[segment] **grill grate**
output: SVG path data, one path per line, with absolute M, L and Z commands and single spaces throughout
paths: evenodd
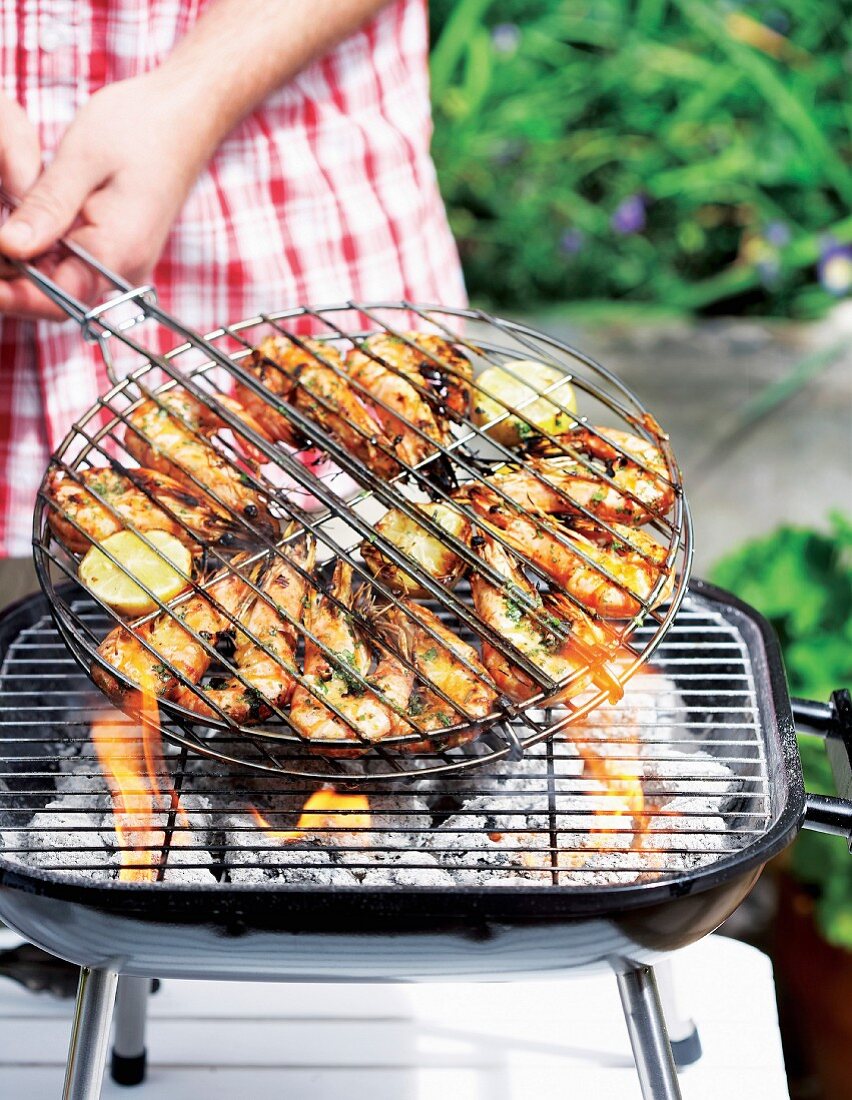
M 607 697 L 615 679 L 623 683 L 654 651 L 677 609 L 687 583 L 692 549 L 688 513 L 668 440 L 633 395 L 609 373 L 578 352 L 546 336 L 480 312 L 402 305 L 349 304 L 319 309 L 304 308 L 252 318 L 183 344 L 158 361 L 146 358 L 128 379 L 118 384 L 78 423 L 55 457 L 54 468 L 73 481 L 88 467 L 107 463 L 123 471 L 135 465 L 127 438 L 152 442 L 131 418 L 144 401 L 162 406 L 177 385 L 215 412 L 232 429 L 232 438 L 218 437 L 218 458 L 266 502 L 282 524 L 292 520 L 299 530 L 280 541 L 263 529 L 257 517 L 238 516 L 241 533 L 252 537 L 254 551 L 238 568 L 245 578 L 254 562 L 273 562 L 306 530 L 317 539 L 319 561 L 345 560 L 376 594 L 411 618 L 395 592 L 371 575 L 357 549 L 365 537 L 421 585 L 441 606 L 448 626 L 458 634 L 488 641 L 509 663 L 524 670 L 537 689 L 521 710 L 573 684 L 576 689 L 562 721 L 576 721 Z M 666 558 L 658 578 L 644 596 L 622 583 L 616 585 L 636 604 L 633 618 L 596 620 L 610 658 L 601 674 L 601 652 L 581 652 L 578 669 L 555 682 L 504 635 L 478 618 L 467 590 L 447 591 L 372 528 L 388 507 L 400 510 L 449 543 L 470 567 L 506 591 L 512 587 L 468 546 L 412 510 L 426 499 L 446 502 L 452 486 L 469 483 L 509 462 L 530 472 L 529 457 L 504 447 L 463 416 L 454 416 L 451 441 L 432 445 L 432 454 L 390 479 L 376 476 L 335 438 L 290 404 L 279 406 L 283 416 L 334 460 L 342 473 L 322 481 L 298 460 L 300 455 L 269 444 L 218 400 L 235 380 L 268 404 L 272 394 L 245 368 L 251 349 L 268 332 L 283 334 L 302 348 L 308 332 L 324 341 L 321 361 L 331 363 L 332 348 L 363 347 L 368 333 L 385 332 L 410 345 L 409 326 L 443 337 L 472 359 L 475 371 L 528 356 L 560 369 L 560 386 L 568 378 L 580 395 L 582 414 L 579 420 L 551 393 L 553 404 L 593 436 L 599 423 L 626 428 L 658 446 L 667 472 L 658 478 L 673 490 L 670 515 L 654 511 L 648 528 Z M 46 523 L 60 508 L 44 491 L 35 518 L 36 559 L 42 584 L 54 604 L 61 629 L 80 663 L 114 672 L 97 648 L 102 636 L 66 604 L 58 584 L 76 575 L 77 560 L 59 546 Z M 259 726 L 238 725 L 224 713 L 202 684 L 191 683 L 178 671 L 175 679 L 213 710 L 208 724 L 243 736 L 231 741 L 230 757 L 248 766 L 281 768 L 280 742 L 307 743 L 286 710 L 271 703 L 272 719 Z M 419 665 L 418 681 L 450 705 L 446 727 L 430 733 L 434 769 L 459 766 L 458 756 L 441 750 L 460 738 L 488 728 L 495 759 L 516 749 L 513 727 L 520 706 L 500 697 L 489 715 L 466 720 Z M 348 722 L 354 745 L 380 759 L 387 776 L 422 769 L 423 761 L 411 758 L 410 746 L 423 738 L 407 711 L 400 715 L 411 731 L 371 743 Z M 616 487 L 614 469 L 549 435 L 546 441 L 609 489 Z M 235 569 L 220 545 L 206 544 L 207 576 L 194 580 L 194 591 L 210 594 L 214 568 Z M 189 629 L 199 646 L 248 691 L 254 690 L 241 671 L 206 638 Z M 271 462 L 262 472 L 248 469 L 233 440 L 251 443 Z M 570 549 L 594 574 L 614 582 L 608 568 L 573 541 Z M 553 585 L 530 554 L 519 552 L 521 561 L 535 583 Z M 516 407 L 498 400 L 501 418 L 516 416 L 530 428 L 525 402 Z M 271 478 L 274 470 L 287 474 L 296 484 L 298 494 L 280 492 Z M 129 627 L 144 648 L 162 660 L 141 631 L 150 615 Z M 528 605 L 526 611 L 539 625 L 553 630 L 554 618 Z M 187 725 L 194 717 L 172 700 L 162 705 Z M 323 705 L 347 720 L 298 673 L 295 678 Z M 333 754 L 341 744 L 311 739 L 311 750 Z M 615 533 L 610 524 L 583 507 L 579 508 L 599 529 Z M 526 721 L 528 743 L 546 735 L 545 728 Z M 665 607 L 656 605 L 671 574 L 675 588 Z M 475 510 L 454 498 L 453 505 L 481 525 Z M 375 694 L 375 687 L 347 668 L 361 690 Z M 330 664 L 342 669 L 340 654 L 321 646 Z M 334 761 L 314 765 L 314 774 L 334 774 Z M 130 338 L 100 317 L 98 323 L 127 343 Z M 160 610 L 175 617 L 184 599 L 180 598 Z M 591 672 L 599 691 L 581 693 Z M 249 579 L 249 588 L 268 601 L 257 579 Z M 305 508 L 310 493 L 322 507 L 313 513 Z M 115 515 L 112 503 L 97 491 L 92 494 Z M 427 354 L 438 370 L 448 366 L 438 355 Z M 510 549 L 500 531 L 489 530 L 489 536 Z M 549 536 L 563 543 L 568 536 L 548 528 Z M 622 485 L 619 491 L 627 501 L 639 502 Z M 237 624 L 235 612 L 223 608 L 225 619 Z M 570 603 L 582 610 L 579 599 L 563 590 Z M 619 533 L 629 546 L 640 535 Z M 371 626 L 356 610 L 355 619 L 367 630 Z M 388 361 L 368 350 L 369 356 L 387 367 Z M 188 734 L 185 742 L 195 748 L 199 738 Z M 68 512 L 62 517 L 80 534 Z M 212 490 L 195 478 L 198 490 Z M 541 531 L 539 518 L 526 516 Z M 264 640 L 250 637 L 263 650 Z
M 272 882 L 364 885 L 607 885 L 673 875 L 742 851 L 766 832 L 774 814 L 754 672 L 748 647 L 734 622 L 703 598 L 689 596 L 658 650 L 653 667 L 631 681 L 624 701 L 617 708 L 603 707 L 554 738 L 543 737 L 519 759 L 490 759 L 491 749 L 474 745 L 450 751 L 471 769 L 436 775 L 425 759 L 422 778 L 369 776 L 363 761 L 336 761 L 335 787 L 347 790 L 347 768 L 358 774 L 357 794 L 370 798 L 371 824 L 354 832 L 345 822 L 356 810 L 343 810 L 337 827 L 306 828 L 300 841 L 288 844 L 258 828 L 247 809 L 255 805 L 276 829 L 293 830 L 302 803 L 322 782 L 297 773 L 305 754 L 293 743 L 274 747 L 275 771 L 222 763 L 232 740 L 244 747 L 243 735 L 210 730 L 216 757 L 205 760 L 203 740 L 189 753 L 184 729 L 167 727 L 166 779 L 181 796 L 188 817 L 182 821 L 165 804 L 150 827 L 159 877 L 166 882 Z M 121 855 L 111 824 L 111 802 L 88 732 L 105 706 L 69 653 L 50 616 L 43 615 L 9 644 L 0 674 L 0 818 L 5 860 L 100 880 L 117 878 Z M 640 776 L 646 805 L 641 844 L 635 841 L 633 818 L 614 815 L 618 793 L 607 793 L 580 762 L 573 744 L 579 741 L 604 753 L 613 781 L 620 775 Z M 68 599 L 74 614 L 98 633 L 107 619 L 89 599 Z M 560 724 L 558 712 L 528 715 L 545 729 Z M 139 737 L 133 718 L 115 715 L 128 737 Z M 530 739 L 523 719 L 514 719 L 519 742 Z

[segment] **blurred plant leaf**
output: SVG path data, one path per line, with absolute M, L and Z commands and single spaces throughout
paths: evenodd
M 445 94 L 456 69 L 467 47 L 468 41 L 480 25 L 492 0 L 459 0 L 453 7 L 431 52 L 430 61 L 430 72 L 433 97 L 439 102 Z
M 828 533 L 787 526 L 762 539 L 748 542 L 718 563 L 712 574 L 715 581 L 758 609 L 771 622 L 781 642 L 792 694 L 826 700 L 832 690 L 852 684 L 852 525 L 848 517 L 834 513 Z M 852 949 L 852 873 L 847 846 L 842 838 L 807 832 L 800 834 L 793 848 L 792 869 L 797 876 L 819 889 L 815 918 L 828 941 Z M 807 788 L 816 793 L 836 793 L 822 740 L 802 735 L 799 742 Z

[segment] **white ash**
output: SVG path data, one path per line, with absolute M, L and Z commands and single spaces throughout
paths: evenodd
M 469 800 L 465 809 L 479 812 L 452 815 L 425 839 L 426 848 L 451 875 L 456 883 L 474 885 L 490 884 L 535 883 L 544 885 L 552 883 L 549 820 L 545 815 L 516 815 L 511 812 L 513 799 L 503 799 L 496 808 L 488 795 Z M 522 806 L 525 802 L 520 798 L 513 801 Z
M 587 845 L 574 834 L 567 836 L 561 833 L 558 838 L 560 850 L 557 859 L 559 869 L 558 884 L 564 886 L 593 886 L 626 885 L 638 880 L 640 876 L 640 865 L 644 864 L 646 858 L 630 849 L 614 851 L 603 850 L 593 845 Z
M 0 834 L 5 846 L 5 857 L 26 865 L 50 869 L 58 874 L 99 881 L 117 879 L 121 865 L 122 844 L 116 832 L 112 798 L 102 776 L 93 773 L 91 765 L 81 765 L 70 773 L 56 776 L 56 796 L 19 828 L 4 828 Z M 169 881 L 210 882 L 213 876 L 208 868 L 213 861 L 207 848 L 210 826 L 209 807 L 205 799 L 189 794 L 181 800 L 191 824 L 192 834 L 183 833 L 177 820 L 164 878 Z M 155 813 L 144 818 L 144 827 L 130 832 L 129 840 L 147 848 L 164 844 L 170 802 L 168 796 L 162 795 Z M 27 848 L 26 853 L 15 853 L 8 850 L 16 847 Z M 183 850 L 187 844 L 198 847 L 200 851 Z M 146 857 L 146 852 L 137 857 L 140 864 Z
M 69 807 L 85 805 L 106 813 L 112 810 L 112 800 L 102 775 L 92 772 L 91 768 L 81 767 L 66 774 L 60 774 L 55 777 L 56 801 L 67 800 Z
M 371 886 L 400 885 L 405 886 L 420 886 L 437 888 L 453 886 L 455 880 L 452 874 L 441 868 L 436 858 L 425 850 L 409 849 L 405 850 L 372 852 L 371 861 L 379 862 L 380 866 L 369 869 L 362 873 L 360 880 L 364 885 Z M 415 866 L 399 866 L 402 864 Z
M 112 830 L 112 815 L 77 812 L 66 808 L 61 799 L 49 803 L 28 822 L 24 830 L 3 829 L 4 858 L 28 866 L 54 870 L 59 863 L 63 868 L 54 873 L 98 882 L 116 878 L 117 859 L 114 845 L 106 839 Z M 26 848 L 27 852 L 19 853 L 8 850 L 18 847 Z
M 605 704 L 581 722 L 564 728 L 553 740 L 528 747 L 522 759 L 490 762 L 463 772 L 389 784 L 369 783 L 370 830 L 318 828 L 297 839 L 281 838 L 280 833 L 294 830 L 309 794 L 323 786 L 319 781 L 264 775 L 241 768 L 236 774 L 218 761 L 192 754 L 186 760 L 181 800 L 193 830 L 175 829 L 165 880 L 210 883 L 214 864 L 210 847 L 224 863 L 226 882 L 259 884 L 272 882 L 326 886 L 429 886 L 443 890 L 454 885 L 551 885 L 554 880 L 553 837 L 556 841 L 555 869 L 560 886 L 621 884 L 710 863 L 743 839 L 733 829 L 725 833 L 725 814 L 731 822 L 748 783 L 695 742 L 694 750 L 682 746 L 689 736 L 677 723 L 685 708 L 676 687 L 666 677 L 651 673 L 631 680 L 618 707 Z M 116 878 L 119 862 L 110 795 L 94 761 L 81 760 L 70 774 L 56 777 L 57 794 L 42 816 L 62 829 L 63 860 L 73 865 L 97 864 L 97 870 L 78 873 L 91 878 Z M 603 787 L 580 755 L 593 749 L 615 775 L 638 777 L 645 789 L 648 831 L 636 836 L 625 786 Z M 30 832 L 31 864 L 48 867 L 56 863 L 57 833 L 53 831 L 42 845 Z M 387 761 L 371 757 L 339 763 L 359 776 L 387 773 Z M 556 709 L 531 714 L 531 719 L 553 726 L 566 712 Z M 273 827 L 263 830 L 247 809 L 254 805 Z M 487 749 L 483 742 L 469 746 L 472 757 Z M 163 750 L 169 761 L 176 750 L 167 742 Z M 80 843 L 98 848 L 96 852 L 79 852 Z M 8 847 L 21 834 L 5 833 Z M 342 794 L 341 778 L 328 777 Z M 83 802 L 93 813 L 74 812 Z M 162 813 L 151 824 L 166 823 Z
M 419 796 L 370 795 L 370 832 L 330 832 L 324 837 L 333 863 L 347 868 L 356 879 L 370 885 L 409 885 L 442 886 L 448 884 L 436 861 L 426 853 L 418 850 L 418 846 L 431 831 L 432 815 L 425 802 Z M 398 865 L 416 863 L 417 868 Z M 423 868 L 432 868 L 432 873 L 424 873 Z
M 724 764 L 703 751 L 683 752 L 668 748 L 665 760 L 646 759 L 642 762 L 645 779 L 660 781 L 652 786 L 665 788 L 665 794 L 648 796 L 653 801 L 661 798 L 677 802 L 683 796 L 694 797 L 708 813 L 724 813 L 735 804 L 745 785 L 745 781 Z
M 432 813 L 428 804 L 422 796 L 415 794 L 387 794 L 369 795 L 371 823 L 372 828 L 382 831 L 393 832 L 395 838 L 405 835 L 405 842 L 414 846 L 417 841 L 417 834 L 428 830 L 432 823 Z M 400 830 L 406 830 L 403 835 Z
M 443 804 L 454 797 L 459 802 L 465 801 L 474 790 L 483 796 L 498 797 L 505 795 L 526 795 L 525 807 L 529 809 L 530 805 L 540 808 L 546 805 L 549 780 L 554 777 L 561 780 L 582 774 L 583 765 L 574 746 L 566 742 L 552 745 L 542 742 L 526 748 L 523 756 L 517 760 L 504 759 L 458 775 L 438 776 L 426 781 L 422 789 L 425 798 Z
M 257 883 L 273 880 L 292 883 L 314 883 L 318 885 L 354 885 L 358 882 L 346 869 L 335 866 L 325 843 L 326 834 L 306 837 L 295 840 L 287 840 L 276 834 L 287 831 L 284 826 L 270 830 L 259 828 L 251 813 L 227 816 L 221 823 L 226 843 L 225 863 L 229 880 L 235 883 Z M 349 832 L 350 841 L 354 834 Z
M 320 886 L 357 885 L 359 880 L 346 868 L 333 865 L 330 854 L 317 846 L 294 844 L 281 845 L 274 851 L 230 853 L 239 856 L 239 860 L 229 860 L 228 877 L 233 884 L 256 884 L 274 881 L 296 884 L 302 883 Z M 259 862 L 262 866 L 250 866 Z
M 68 869 L 56 873 L 102 882 L 116 876 L 116 861 L 110 797 L 102 777 L 92 773 L 91 764 L 87 767 L 82 765 L 55 777 L 56 797 L 45 803 L 44 808 L 28 818 L 21 814 L 12 814 L 0 833 L 0 841 L 7 859 L 29 866 L 50 869 L 59 864 Z M 26 852 L 13 852 L 13 848 L 25 848 Z
M 712 863 L 726 853 L 736 847 L 735 838 L 726 829 L 724 819 L 717 817 L 681 818 L 672 816 L 652 819 L 648 825 L 648 830 L 639 837 L 639 847 L 642 852 L 642 862 L 646 869 L 647 877 L 653 878 L 658 873 L 676 873 Z M 699 831 L 687 833 L 687 829 Z
M 680 736 L 679 722 L 684 710 L 684 703 L 676 684 L 662 673 L 638 673 L 625 684 L 623 698 L 617 703 L 603 702 L 583 718 L 567 727 L 562 736 L 568 738 L 578 732 L 592 741 L 618 740 L 635 734 L 638 738 L 657 741 L 668 741 Z M 556 708 L 549 711 L 551 724 L 556 724 L 568 714 L 564 708 Z M 575 700 L 578 704 L 583 701 L 582 697 Z
M 210 852 L 212 820 L 209 800 L 204 796 L 191 793 L 181 794 L 180 802 L 183 809 L 183 817 L 178 816 L 172 836 L 164 876 L 165 882 L 209 884 L 216 879 L 212 872 L 213 860 Z

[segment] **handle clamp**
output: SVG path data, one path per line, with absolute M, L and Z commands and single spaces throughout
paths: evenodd
M 827 755 L 839 797 L 809 794 L 807 799 L 804 827 L 846 837 L 852 853 L 852 697 L 847 689 L 833 691 L 829 703 L 819 703 L 807 700 L 792 699 L 793 717 L 811 732 L 825 738 Z
M 110 332 L 104 332 L 103 327 L 95 324 L 103 314 L 119 306 L 132 302 L 139 306 L 139 311 L 135 314 L 125 318 L 116 325 L 116 329 L 123 332 L 148 319 L 150 315 L 148 306 L 157 305 L 157 294 L 153 285 L 149 284 L 131 288 L 98 304 L 86 311 L 81 320 L 82 334 L 88 343 L 98 343 L 109 336 Z

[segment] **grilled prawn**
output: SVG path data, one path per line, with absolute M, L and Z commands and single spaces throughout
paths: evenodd
M 203 546 L 218 542 L 230 545 L 236 538 L 239 525 L 226 513 L 216 508 L 209 498 L 157 470 L 137 468 L 122 473 L 108 467 L 79 470 L 74 477 L 55 469 L 50 472 L 45 491 L 48 498 L 57 507 L 48 509 L 48 523 L 59 541 L 71 552 L 84 554 L 92 542 L 97 543 L 125 527 L 125 522 L 143 534 L 157 529 L 172 534 L 198 556 Z
M 578 555 L 573 555 L 573 566 L 570 560 L 562 582 L 565 589 L 592 611 L 604 617 L 625 618 L 638 614 L 641 609 L 638 599 L 647 602 L 664 573 L 664 565 L 667 554 L 666 548 L 641 530 L 616 524 L 612 526 L 614 535 L 592 523 L 577 520 L 564 534 L 590 561 L 585 561 Z M 661 590 L 655 598 L 654 607 L 671 596 L 674 579 L 669 571 Z
M 590 679 L 609 690 L 612 701 L 620 697 L 621 689 L 606 663 L 612 652 L 604 632 L 585 614 L 560 595 L 540 596 L 505 549 L 489 536 L 481 535 L 473 541 L 483 561 L 504 578 L 505 583 L 497 587 L 479 571 L 471 574 L 471 586 L 477 614 L 507 642 L 553 681 L 562 681 L 571 672 L 589 665 L 589 674 L 554 694 L 548 701 L 552 704 L 579 692 Z M 524 702 L 540 691 L 533 679 L 490 643 L 483 641 L 482 652 L 483 662 L 500 690 L 517 702 Z
M 486 525 L 500 532 L 503 540 L 563 589 L 575 597 L 596 614 L 613 617 L 630 617 L 640 610 L 639 600 L 647 600 L 660 577 L 666 553 L 663 547 L 642 531 L 616 524 L 612 529 L 621 535 L 616 537 L 592 522 L 576 520 L 571 528 L 558 527 L 546 517 L 532 515 L 503 500 L 488 485 L 476 484 L 469 487 L 469 500 Z M 670 593 L 670 587 L 659 595 L 660 601 Z
M 418 623 L 414 636 L 414 657 L 417 668 L 425 682 L 416 689 L 409 705 L 409 713 L 423 731 L 434 731 L 462 722 L 473 722 L 483 719 L 492 711 L 497 695 L 490 677 L 476 651 L 459 637 L 430 610 L 409 600 L 404 600 L 403 607 Z M 439 689 L 452 703 L 445 701 L 432 687 Z M 404 612 L 396 610 L 394 616 L 397 621 L 404 616 Z M 416 750 L 416 745 L 406 747 Z
M 304 618 L 306 628 L 337 658 L 333 662 L 311 638 L 305 638 L 304 679 L 314 690 L 315 695 L 301 683 L 294 689 L 289 717 L 295 728 L 307 739 L 348 743 L 356 755 L 367 750 L 368 743 L 382 740 L 391 733 L 393 712 L 372 692 L 364 688 L 350 673 L 350 668 L 366 679 L 373 661 L 370 649 L 349 616 L 317 588 L 309 597 Z M 348 610 L 353 606 L 352 567 L 341 559 L 336 565 L 329 593 Z M 342 718 L 323 703 L 323 698 L 336 708 Z M 385 676 L 395 671 L 384 669 Z
M 620 498 L 614 510 L 610 501 L 602 508 L 589 508 L 602 518 L 617 522 L 640 524 L 647 522 L 656 515 L 662 516 L 668 513 L 674 505 L 675 495 L 662 452 L 654 443 L 628 432 L 607 427 L 588 428 L 578 427 L 560 437 L 560 445 L 600 461 L 614 484 L 627 495 L 618 494 L 604 482 L 598 483 L 602 491 Z M 539 455 L 553 454 L 553 446 L 549 440 L 539 439 L 533 447 Z M 580 469 L 586 477 L 594 477 L 581 464 Z
M 212 657 L 186 627 L 212 645 L 219 635 L 231 629 L 230 615 L 237 616 L 249 592 L 246 580 L 236 572 L 227 569 L 207 587 L 208 596 L 197 593 L 179 604 L 173 611 L 163 613 L 136 630 L 152 649 L 147 648 L 125 627 L 116 627 L 101 643 L 97 650 L 109 664 L 139 687 L 158 697 L 175 698 L 180 682 L 171 670 L 176 669 L 192 683 L 198 683 L 209 667 Z M 127 688 L 95 662 L 91 669 L 94 682 L 118 706 L 125 698 Z
M 401 460 L 410 466 L 416 466 L 434 452 L 433 442 L 445 446 L 452 440 L 447 409 L 463 415 L 467 412 L 472 371 L 468 360 L 440 337 L 408 332 L 407 337 L 412 343 L 386 333 L 381 333 L 369 337 L 347 355 L 346 366 L 350 377 L 378 401 L 375 411 Z
M 382 477 L 389 478 L 398 473 L 398 466 L 392 454 L 390 445 L 374 419 L 357 398 L 346 378 L 343 362 L 335 348 L 318 340 L 305 340 L 306 350 L 284 336 L 270 336 L 263 340 L 243 364 L 281 403 L 290 403 L 331 435 L 352 455 Z M 299 445 L 299 437 L 288 417 L 245 386 L 238 386 L 237 398 L 274 438 L 293 445 Z
M 496 491 L 498 495 L 507 497 L 524 510 L 549 515 L 582 515 L 583 509 L 606 521 L 644 522 L 645 510 L 631 509 L 623 495 L 597 478 L 573 459 L 563 457 L 550 459 L 530 457 L 524 466 L 504 466 L 480 482 L 467 482 L 452 495 L 460 502 L 469 502 L 472 491 L 480 485 Z
M 359 591 L 356 603 L 363 614 L 374 627 L 376 636 L 375 640 L 380 654 L 379 664 L 370 679 L 393 705 L 389 713 L 390 727 L 388 735 L 392 737 L 402 736 L 414 732 L 417 726 L 414 720 L 404 716 L 407 712 L 416 677 L 415 666 L 416 627 L 413 621 L 403 614 L 397 614 L 394 607 L 378 609 L 372 595 L 368 595 L 366 586 Z
M 220 418 L 184 391 L 176 388 L 145 401 L 129 414 L 125 442 L 126 449 L 141 465 L 169 475 L 195 492 L 208 491 L 216 509 L 233 512 L 270 539 L 277 533 L 277 525 L 260 495 L 248 484 L 244 472 L 210 443 L 209 437 L 224 426 Z
M 311 535 L 297 546 L 277 554 L 265 571 L 259 586 L 262 595 L 255 595 L 240 612 L 239 620 L 262 645 L 256 644 L 247 633 L 237 631 L 233 662 L 240 673 L 221 687 L 205 687 L 204 692 L 212 706 L 187 687 L 179 687 L 175 700 L 202 717 L 220 717 L 222 712 L 239 725 L 261 721 L 272 713 L 271 707 L 279 708 L 285 705 L 293 691 L 296 666 L 295 655 L 298 633 L 295 624 L 301 622 L 308 585 L 303 573 L 312 573 L 315 559 L 315 543 Z

